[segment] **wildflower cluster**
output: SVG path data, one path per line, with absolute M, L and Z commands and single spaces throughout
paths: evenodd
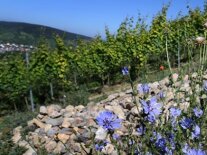
M 152 93 L 153 89 L 150 85 L 145 83 L 145 84 L 138 85 L 137 90 L 138 94 L 139 102 L 134 106 L 138 108 L 140 114 L 131 116 L 128 114 L 127 120 L 128 122 L 132 116 L 131 123 L 134 125 L 128 126 L 128 134 L 123 134 L 122 130 L 124 120 L 119 119 L 117 115 L 111 111 L 104 111 L 100 112 L 96 119 L 97 124 L 101 127 L 108 133 L 108 137 L 107 142 L 102 142 L 95 145 L 95 149 L 101 152 L 106 145 L 110 144 L 110 143 L 114 145 L 117 152 L 123 151 L 129 154 L 146 154 L 151 155 L 156 154 L 171 155 L 175 154 L 198 155 L 206 155 L 205 149 L 206 145 L 205 133 L 206 133 L 204 119 L 205 121 L 206 100 L 205 98 L 194 104 L 195 100 L 186 108 L 182 107 L 183 102 L 177 102 L 177 100 L 173 100 L 174 104 L 166 105 L 166 102 L 168 102 L 167 95 L 168 92 L 161 90 L 155 93 Z M 207 92 L 206 85 L 207 87 L 207 83 L 205 80 L 202 89 L 200 96 L 202 96 L 202 94 Z M 192 98 L 194 98 L 194 94 L 192 94 Z

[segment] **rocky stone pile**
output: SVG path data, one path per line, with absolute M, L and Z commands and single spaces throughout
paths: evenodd
M 137 106 L 133 103 L 132 90 L 127 90 L 127 91 L 114 94 L 108 96 L 108 98 L 98 103 L 90 103 L 86 106 L 81 105 L 77 106 L 68 105 L 67 107 L 63 108 L 58 105 L 42 106 L 40 108 L 39 113 L 36 118 L 35 118 L 27 123 L 30 128 L 34 128 L 34 131 L 29 133 L 26 137 L 26 140 L 32 147 L 29 154 L 35 154 L 36 150 L 43 148 L 47 150 L 47 152 L 57 154 L 78 154 L 82 155 L 91 153 L 93 154 L 91 147 L 94 140 L 103 140 L 107 139 L 110 141 L 107 137 L 107 132 L 103 128 L 98 126 L 96 122 L 96 118 L 100 111 L 108 110 L 114 112 L 122 121 L 122 127 L 114 132 L 119 136 L 128 135 L 128 128 L 136 125 L 132 122 L 139 121 L 139 113 L 142 109 L 139 103 L 139 99 L 143 94 L 140 93 L 136 96 Z M 188 96 L 192 94 L 192 90 L 190 86 L 191 80 L 197 77 L 196 73 L 189 77 L 188 75 L 181 78 L 177 74 L 173 74 L 171 78 L 167 77 L 160 81 L 159 82 L 149 83 L 151 96 L 155 96 L 160 97 L 160 93 L 163 92 L 165 97 L 163 103 L 165 103 L 164 108 L 167 117 L 169 112 L 168 108 L 173 105 L 178 106 L 184 110 L 188 107 L 190 98 Z M 117 154 L 112 144 L 107 144 L 106 148 L 102 151 L 107 154 Z M 22 143 L 21 138 L 19 134 L 19 128 L 14 130 L 16 134 L 15 134 L 13 138 L 16 143 Z M 203 79 L 207 79 L 206 74 Z M 131 133 L 136 134 L 136 130 Z M 199 85 L 198 87 L 196 91 L 199 91 Z M 179 106 L 178 104 L 179 99 Z

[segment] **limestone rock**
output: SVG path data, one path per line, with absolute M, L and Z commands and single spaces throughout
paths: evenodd
M 103 148 L 102 152 L 105 154 L 108 154 L 113 155 L 111 154 L 115 155 L 119 153 L 114 152 L 115 150 L 113 145 L 109 143 Z
M 107 99 L 108 101 L 112 101 L 113 100 L 119 96 L 119 93 L 117 93 L 109 95 Z
M 29 143 L 24 140 L 23 140 L 19 142 L 19 146 L 27 148 L 27 151 L 22 155 L 37 155 L 37 154 L 34 150 L 29 144 Z
M 189 102 L 185 102 L 180 104 L 180 109 L 185 111 L 186 113 L 188 106 L 189 108 L 190 103 Z
M 44 128 L 45 133 L 46 132 L 53 127 L 52 126 L 51 124 L 46 124 Z
M 82 105 L 77 106 L 75 107 L 76 111 L 81 112 L 85 107 Z
M 160 91 L 158 87 L 159 87 L 159 82 L 154 82 L 149 85 L 149 86 L 151 90 L 151 92 L 154 92 L 156 94 Z
M 112 111 L 121 119 L 125 119 L 125 114 L 122 107 L 118 105 L 119 106 L 105 106 L 105 110 L 106 109 L 110 111 Z
M 40 119 L 44 118 L 44 115 L 40 114 L 39 113 L 37 117 Z
M 69 128 L 67 127 L 71 126 L 71 124 L 68 118 L 64 118 L 63 122 L 61 126 L 65 128 Z
M 54 112 L 51 112 L 49 116 L 52 118 L 56 118 L 61 116 L 63 114 L 57 111 L 52 111 Z
M 59 114 L 59 113 L 61 109 L 62 108 L 58 105 L 51 105 L 47 107 L 47 112 L 48 116 L 52 116 L 54 119 L 55 115 Z
M 58 132 L 58 128 L 52 128 L 47 131 L 47 136 L 53 138 Z
M 64 109 L 68 112 L 72 112 L 76 110 L 75 109 L 74 106 L 70 105 L 69 105 Z
M 95 139 L 100 140 L 105 140 L 107 135 L 107 131 L 105 130 L 101 127 L 100 126 L 96 132 L 96 134 Z
M 52 151 L 56 154 L 61 154 L 67 152 L 65 146 L 61 143 L 63 142 L 58 142 L 56 148 Z
M 207 80 L 207 74 L 205 74 L 204 76 L 203 74 L 203 79 L 206 80 Z
M 74 131 L 72 128 L 63 128 L 59 130 L 58 133 L 67 134 L 68 135 L 72 135 Z
M 141 108 L 137 108 L 135 105 L 130 111 L 133 115 L 139 115 L 139 114 L 142 109 Z
M 57 144 L 55 141 L 50 141 L 45 145 L 45 149 L 49 152 L 54 152 L 52 151 L 56 148 Z
M 47 124 L 51 124 L 53 126 L 58 126 L 62 124 L 63 122 L 63 118 L 61 117 L 57 118 L 49 118 L 45 121 Z
M 170 82 L 168 77 L 164 78 L 163 80 L 159 81 L 160 86 L 163 87 L 169 84 L 169 82 Z
M 12 139 L 14 143 L 16 143 L 21 140 L 22 136 L 21 138 L 21 134 L 22 126 L 20 126 L 16 127 L 13 131 L 13 135 Z
M 57 136 L 60 141 L 65 144 L 69 138 L 70 136 L 66 134 L 61 133 L 60 132 Z
M 45 128 L 45 124 L 43 123 L 39 120 L 34 118 L 33 121 L 34 124 L 41 128 Z
M 45 106 L 41 106 L 40 109 L 40 114 L 44 114 L 43 115 L 47 114 L 47 108 Z
M 166 95 L 166 101 L 169 101 L 174 99 L 174 93 L 172 91 L 168 91 Z

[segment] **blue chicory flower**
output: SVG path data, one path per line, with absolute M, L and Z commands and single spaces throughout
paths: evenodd
M 134 155 L 140 155 L 139 151 L 136 149 L 134 151 Z
M 187 153 L 185 154 L 188 155 L 206 155 L 206 153 L 200 149 L 189 149 Z
M 195 126 L 192 133 L 192 138 L 198 138 L 200 135 L 200 127 L 197 125 L 195 125 Z
M 122 74 L 124 75 L 128 75 L 129 73 L 128 66 L 127 68 L 126 66 L 122 68 Z
M 167 144 L 167 140 L 160 135 L 162 134 L 157 133 L 156 136 L 156 140 L 155 145 L 161 152 L 161 154 L 169 153 L 170 155 L 172 151 L 169 149 L 168 150 Z
M 116 115 L 110 111 L 103 111 L 97 116 L 96 120 L 99 126 L 101 126 L 106 130 L 111 130 L 109 131 L 117 129 L 121 127 L 121 119 L 118 118 L 117 115 Z
M 176 131 L 176 121 L 177 117 L 181 115 L 181 110 L 177 108 L 172 107 L 171 109 L 170 107 L 170 111 L 169 109 L 170 113 L 172 127 L 174 127 Z
M 182 152 L 186 154 L 188 151 L 189 147 L 190 146 L 186 143 L 182 149 Z
M 138 89 L 139 93 L 145 94 L 149 93 L 150 88 L 148 84 L 140 84 L 142 85 L 138 86 Z
M 149 101 L 145 102 L 147 101 L 141 100 L 142 108 L 143 106 L 143 111 L 146 115 L 147 114 L 148 121 L 153 122 L 156 120 L 156 116 L 157 117 L 161 114 L 162 110 L 162 106 L 159 102 L 158 104 L 157 101 L 156 97 L 152 97 Z
M 102 143 L 96 144 L 95 145 L 95 150 L 98 151 L 102 151 L 102 150 L 109 142 L 105 140 L 105 141 L 100 142 Z
M 206 152 L 201 150 L 202 149 L 197 149 L 191 148 L 186 144 L 185 144 L 183 149 L 182 150 L 185 155 L 206 155 Z
M 193 123 L 192 119 L 188 118 L 186 118 L 184 117 L 180 122 L 181 127 L 184 129 L 189 129 L 193 124 Z
M 172 150 L 167 147 L 165 149 L 166 154 L 165 152 L 165 154 L 169 155 L 173 155 L 173 150 Z
M 141 126 L 137 128 L 138 135 L 142 135 L 146 132 L 146 128 L 142 125 Z
M 120 135 L 116 134 L 115 132 L 112 136 L 113 139 L 115 140 L 119 140 L 120 139 Z
M 170 115 L 171 117 L 176 119 L 177 117 L 181 115 L 181 110 L 177 108 L 172 107 L 171 109 L 170 107 Z
M 99 144 L 95 144 L 95 150 L 98 151 L 103 151 L 101 150 L 105 147 L 103 145 Z
M 128 143 L 130 146 L 135 144 L 135 141 L 131 139 L 129 139 Z
M 163 152 L 165 152 L 166 146 L 166 142 L 165 138 L 161 138 L 157 140 L 155 144 L 157 148 L 158 148 Z
M 200 118 L 203 114 L 203 111 L 200 109 L 196 107 L 196 108 L 193 109 L 193 111 L 196 117 Z
M 160 99 L 161 99 L 165 98 L 165 94 L 162 90 L 160 93 L 159 91 L 159 95 Z
M 171 146 L 170 148 L 173 149 L 171 150 L 172 153 L 172 150 L 175 150 L 175 135 L 173 133 L 170 133 L 168 134 L 168 140 L 170 143 Z M 170 150 L 169 150 L 170 151 Z

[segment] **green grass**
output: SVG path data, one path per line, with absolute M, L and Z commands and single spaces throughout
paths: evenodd
M 2 117 L 0 117 L 0 155 L 22 155 L 26 150 L 25 148 L 21 147 L 18 146 L 13 143 L 11 139 L 13 135 L 13 129 L 16 127 L 22 125 L 20 126 L 26 127 L 27 125 L 27 121 L 33 119 L 31 118 L 35 117 L 36 113 L 27 112 L 21 113 L 16 113 L 18 112 Z

